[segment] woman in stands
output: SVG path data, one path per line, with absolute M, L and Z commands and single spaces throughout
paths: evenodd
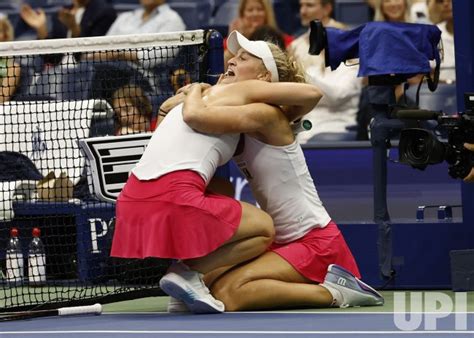
M 252 205 L 205 190 L 217 167 L 227 162 L 234 154 L 239 138 L 239 134 L 213 135 L 199 133 L 190 128 L 182 116 L 183 105 L 179 105 L 168 112 L 163 105 L 159 113 L 167 115 L 157 128 L 137 166 L 133 170 L 117 201 L 116 213 L 117 219 L 111 252 L 112 256 L 128 258 L 158 257 L 180 259 L 181 261 L 174 263 L 160 282 L 162 289 L 169 294 L 185 302 L 193 312 L 220 312 L 224 310 L 223 304 L 212 297 L 202 281 L 201 275 L 222 267 L 236 265 L 261 255 L 273 241 L 274 231 L 272 220 L 266 213 Z M 242 82 L 249 79 L 266 79 L 276 71 L 268 72 L 260 59 L 248 55 L 239 56 L 246 61 L 233 68 L 222 85 L 207 88 L 204 92 L 207 102 L 218 105 L 223 99 L 239 105 L 254 101 L 255 97 L 239 95 L 241 88 L 249 86 L 253 94 L 270 103 L 295 105 L 308 112 L 320 99 L 320 93 L 314 86 L 298 83 L 269 83 L 265 81 Z M 220 95 L 225 90 L 227 95 Z M 178 94 L 184 96 L 186 92 Z
M 112 96 L 112 106 L 114 110 L 117 123 L 116 135 L 122 135 L 147 132 L 155 129 L 151 125 L 152 106 L 150 100 L 146 95 L 141 87 L 132 84 L 128 84 L 116 90 Z
M 410 22 L 411 17 L 410 12 L 410 5 L 407 0 L 375 0 L 375 12 L 374 21 L 399 22 Z
M 16 62 L 10 57 L 0 57 L 0 68 L 1 88 L 0 103 L 8 102 L 13 96 L 20 82 L 21 70 L 20 65 Z M 14 33 L 13 28 L 9 20 L 6 15 L 0 13 L 0 41 L 4 42 L 7 41 L 12 41 L 14 38 Z
M 272 4 L 269 0 L 239 0 L 238 15 L 229 25 L 229 33 L 236 30 L 249 39 L 256 29 L 262 26 L 269 26 L 275 30 L 280 31 L 277 24 Z M 294 40 L 292 36 L 282 32 L 282 36 L 286 47 Z M 233 56 L 226 49 L 225 56 L 225 63 Z
M 244 97 L 253 97 L 253 101 L 265 102 L 267 93 L 260 93 L 254 89 L 265 85 L 265 81 L 272 82 L 284 81 L 303 82 L 305 78 L 284 52 L 274 45 L 250 41 L 235 31 L 229 36 L 228 48 L 236 56 L 229 61 L 227 72 L 219 83 L 233 82 L 243 64 L 259 58 L 267 70 L 267 74 L 256 81 L 239 83 L 222 88 L 218 93 L 223 97 L 219 107 L 203 98 L 201 88 L 197 86 L 191 87 L 184 102 L 183 117 L 190 127 L 205 133 L 246 133 L 234 159 L 247 178 L 258 203 L 273 218 L 276 234 L 275 241 L 267 252 L 249 262 L 234 267 L 220 275 L 223 271 L 207 274 L 206 279 L 214 296 L 225 303 L 226 310 L 230 311 L 309 306 L 315 307 L 377 305 L 383 304 L 383 297 L 354 276 L 359 276 L 357 265 L 339 230 L 322 205 L 308 170 L 302 150 L 297 142 L 289 122 L 307 112 L 312 107 L 286 107 L 282 109 L 274 105 L 258 103 L 235 107 L 235 93 Z M 179 302 L 172 300 L 169 311 L 180 310 Z M 338 282 L 341 277 L 346 282 L 342 287 Z M 286 95 L 298 95 L 295 90 Z M 270 83 L 269 88 L 278 84 Z

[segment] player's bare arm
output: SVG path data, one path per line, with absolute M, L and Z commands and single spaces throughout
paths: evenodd
M 282 115 L 280 109 L 277 107 L 262 103 L 252 103 L 244 105 L 234 106 L 218 106 L 212 105 L 202 98 L 201 88 L 198 86 L 193 86 L 190 90 L 184 101 L 183 116 L 184 121 L 191 127 L 201 132 L 221 134 L 224 133 L 248 133 L 257 132 L 274 125 L 276 121 L 280 121 Z

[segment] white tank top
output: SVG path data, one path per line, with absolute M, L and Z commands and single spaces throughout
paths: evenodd
M 276 232 L 275 243 L 287 243 L 302 237 L 312 229 L 318 227 L 325 227 L 331 219 L 320 200 L 307 166 L 303 152 L 297 141 L 287 146 L 274 146 L 263 143 L 250 136 L 245 135 L 245 145 L 242 153 L 233 158 L 248 181 L 255 198 L 261 208 L 273 218 Z
M 148 145 L 136 167 L 132 170 L 133 174 L 140 180 L 148 180 L 155 179 L 165 174 L 179 170 L 192 170 L 200 174 L 207 184 L 213 176 L 217 167 L 226 163 L 231 159 L 235 151 L 239 138 L 239 134 L 216 135 L 204 134 L 193 130 L 183 121 L 182 112 L 183 103 L 171 110 L 155 131 Z

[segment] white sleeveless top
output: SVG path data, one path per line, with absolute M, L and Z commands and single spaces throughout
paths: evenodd
M 226 163 L 231 159 L 235 151 L 239 138 L 239 134 L 216 135 L 204 134 L 193 130 L 183 121 L 182 112 L 183 104 L 180 104 L 171 110 L 155 131 L 146 149 L 137 165 L 132 171 L 135 176 L 141 180 L 149 180 L 158 178 L 165 174 L 179 170 L 191 170 L 199 173 L 205 181 L 207 185 L 214 174 L 217 167 Z
M 312 229 L 318 227 L 325 227 L 331 219 L 320 200 L 307 166 L 303 152 L 297 141 L 287 146 L 274 146 L 263 143 L 250 136 L 245 135 L 245 145 L 242 154 L 235 156 L 234 159 L 249 183 L 252 191 L 260 207 L 272 217 L 276 231 L 275 243 L 287 243 L 302 237 Z

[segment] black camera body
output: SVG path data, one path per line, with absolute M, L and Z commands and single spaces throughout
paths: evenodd
M 409 128 L 401 131 L 399 145 L 399 161 L 418 169 L 423 170 L 429 165 L 436 164 L 446 161 L 449 165 L 449 173 L 452 178 L 464 178 L 469 174 L 474 164 L 474 153 L 464 148 L 464 143 L 474 143 L 474 93 L 465 93 L 465 104 L 466 110 L 463 114 L 453 115 L 444 115 L 440 113 L 425 111 L 425 118 L 418 112 L 415 118 L 419 120 L 436 120 L 438 124 L 437 128 L 447 133 L 447 142 L 443 142 L 439 138 L 433 131 L 419 128 Z M 398 116 L 402 118 L 411 118 L 410 114 L 399 113 Z

